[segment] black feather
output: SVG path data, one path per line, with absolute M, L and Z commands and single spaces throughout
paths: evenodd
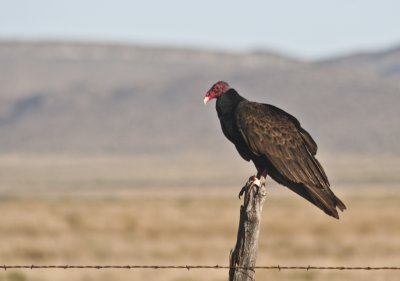
M 340 199 L 331 191 L 328 179 L 321 165 L 315 157 L 317 150 L 317 145 L 309 133 L 301 127 L 300 123 L 295 117 L 272 105 L 251 102 L 242 97 L 233 89 L 229 90 L 217 98 L 216 107 L 221 124 L 223 132 L 228 139 L 234 143 L 240 155 L 247 161 L 253 161 L 257 168 L 266 169 L 271 177 L 279 183 L 286 186 L 321 209 L 329 215 L 339 219 L 336 207 L 343 211 L 346 207 Z

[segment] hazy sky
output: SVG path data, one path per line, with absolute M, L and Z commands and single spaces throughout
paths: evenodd
M 215 0 L 189 1 L 167 0 L 169 1 L 79 0 L 58 1 L 54 0 L 0 0 L 0 39 L 69 39 L 145 43 L 229 49 L 230 50 L 271 49 L 306 58 L 315 58 L 353 51 L 384 48 L 400 43 L 400 0 L 300 0 L 252 1 L 221 1 Z

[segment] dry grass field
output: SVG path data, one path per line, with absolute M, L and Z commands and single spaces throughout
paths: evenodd
M 148 175 L 143 172 L 137 183 L 127 176 L 129 171 L 135 171 L 135 160 L 128 166 L 128 160 L 77 161 L 65 160 L 60 162 L 7 156 L 0 159 L 1 183 L 0 204 L 0 264 L 104 264 L 213 265 L 227 265 L 230 249 L 235 245 L 240 202 L 237 197 L 241 181 L 234 186 L 219 185 L 202 187 L 195 183 L 187 187 L 180 183 L 177 188 L 154 187 L 134 188 Z M 340 221 L 331 218 L 286 189 L 270 184 L 269 193 L 264 208 L 257 265 L 400 266 L 400 196 L 396 171 L 399 165 L 393 166 L 393 177 L 386 182 L 378 182 L 380 172 L 368 178 L 367 183 L 351 181 L 345 172 L 333 168 L 342 165 L 340 161 L 332 166 L 334 176 L 340 174 L 348 181 L 338 183 L 334 189 L 347 205 L 349 210 L 341 214 Z M 228 270 L 117 270 L 113 269 L 59 270 L 9 270 L 0 272 L 0 281 L 47 280 L 169 280 L 173 281 L 218 280 L 227 280 Z M 349 280 L 398 281 L 400 273 L 395 271 L 291 271 L 259 270 L 256 274 L 256 280 L 326 280 Z M 167 187 L 182 180 L 181 175 L 175 175 L 171 172 L 163 175 Z M 353 171 L 357 178 L 361 172 L 359 168 Z M 368 171 L 369 164 L 365 162 L 364 169 Z

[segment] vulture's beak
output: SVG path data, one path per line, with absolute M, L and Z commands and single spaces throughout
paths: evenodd
M 210 99 L 207 95 L 204 99 L 204 103 L 206 106 L 207 103 Z

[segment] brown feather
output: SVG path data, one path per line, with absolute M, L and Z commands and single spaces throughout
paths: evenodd
M 333 217 L 338 218 L 337 208 L 343 211 L 346 207 L 329 188 L 330 184 L 324 170 L 318 160 L 314 157 L 317 151 L 317 145 L 308 132 L 302 128 L 299 122 L 296 118 L 282 110 L 271 105 L 250 102 L 243 98 L 234 89 L 230 89 L 218 95 L 216 107 L 224 135 L 234 143 L 240 155 L 247 161 L 252 160 L 258 170 L 266 169 L 269 175 L 279 183 L 286 186 Z
M 266 158 L 272 165 L 279 175 L 275 175 L 270 173 L 273 178 L 279 179 L 279 182 L 294 190 L 302 185 L 304 190 L 299 190 L 299 194 L 320 208 L 333 217 L 338 218 L 336 207 L 342 210 L 346 207 L 333 193 L 329 188 L 330 185 L 327 177 L 322 167 L 318 161 L 314 156 L 317 151 L 317 145 L 310 135 L 304 129 L 300 127 L 300 123 L 294 121 L 292 116 L 288 117 L 280 111 L 276 111 L 274 107 L 270 108 L 266 105 L 244 101 L 239 104 L 236 113 L 236 118 L 239 131 L 247 144 L 254 155 L 260 155 Z

